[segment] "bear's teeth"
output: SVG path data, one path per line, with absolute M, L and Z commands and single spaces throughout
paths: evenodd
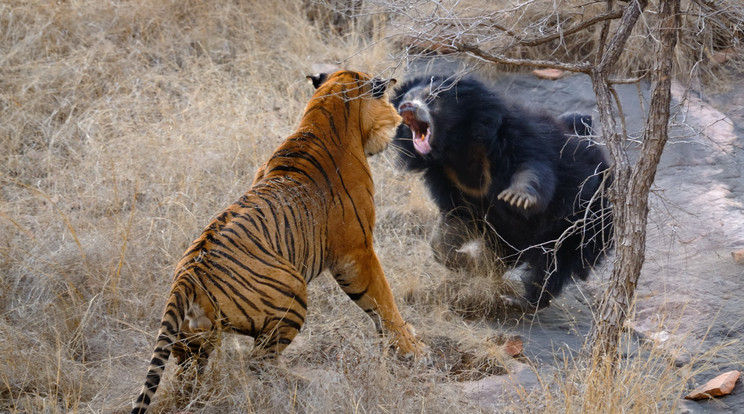
M 414 134 L 413 144 L 416 151 L 422 154 L 427 154 L 431 151 L 431 147 L 429 141 L 430 136 L 431 132 L 428 128 L 425 136 L 422 136 L 422 134 Z

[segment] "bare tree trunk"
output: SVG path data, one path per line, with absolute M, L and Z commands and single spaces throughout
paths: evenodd
M 611 195 L 614 212 L 616 255 L 609 287 L 603 297 L 587 343 L 591 345 L 593 355 L 601 358 L 612 367 L 617 356 L 618 344 L 622 328 L 630 310 L 636 286 L 645 257 L 646 231 L 649 189 L 654 179 L 658 163 L 668 137 L 668 122 L 670 114 L 672 67 L 679 25 L 680 0 L 661 0 L 660 8 L 659 43 L 656 52 L 657 59 L 652 75 L 653 88 L 650 109 L 639 159 L 633 168 L 628 164 L 627 155 L 622 147 L 622 137 L 617 132 L 614 120 L 611 116 L 609 87 L 604 72 L 604 59 L 592 76 L 604 131 L 615 165 L 615 179 Z

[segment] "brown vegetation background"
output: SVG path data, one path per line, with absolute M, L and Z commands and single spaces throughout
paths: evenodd
M 398 42 L 386 36 L 401 27 L 387 25 L 389 15 L 371 13 L 352 21 L 337 21 L 318 4 L 289 1 L 42 1 L 28 2 L 11 0 L 0 3 L 0 407 L 2 413 L 126 412 L 141 387 L 175 263 L 187 246 L 213 216 L 249 188 L 255 169 L 295 127 L 312 89 L 304 77 L 322 63 L 389 76 L 403 77 L 405 63 L 396 57 Z M 452 375 L 451 366 L 424 367 L 399 362 L 382 347 L 370 320 L 326 276 L 311 285 L 308 321 L 275 373 L 258 377 L 247 369 L 251 339 L 227 335 L 212 359 L 204 385 L 187 407 L 176 404 L 172 364 L 155 398 L 153 412 L 181 409 L 207 413 L 242 412 L 421 412 L 432 413 L 477 412 L 483 408 L 463 397 L 458 380 L 479 377 L 478 373 Z M 450 358 L 466 351 L 484 360 L 483 373 L 500 372 L 511 364 L 493 344 L 495 322 L 477 319 L 500 288 L 500 281 L 477 277 L 458 289 L 450 288 L 461 282 L 432 262 L 426 240 L 436 215 L 419 180 L 397 171 L 391 151 L 372 159 L 377 190 L 378 224 L 375 243 L 403 314 L 431 344 L 455 344 Z M 555 387 L 544 387 L 530 402 L 504 406 L 506 411 L 580 411 L 581 387 L 581 367 L 568 366 Z M 627 404 L 639 413 L 668 406 L 684 389 L 684 380 L 664 371 L 648 376 L 642 363 L 629 371 L 647 393 Z M 470 290 L 457 301 L 454 313 L 449 301 L 467 286 Z M 617 393 L 618 412 L 630 387 Z M 411 306 L 402 298 L 417 298 Z

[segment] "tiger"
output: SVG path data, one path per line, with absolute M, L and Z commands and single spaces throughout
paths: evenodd
M 262 360 L 272 360 L 290 344 L 304 323 L 307 307 L 307 283 L 327 269 L 344 292 L 371 318 L 379 334 L 385 335 L 400 357 L 419 359 L 428 355 L 428 349 L 402 317 L 373 246 L 373 229 L 375 224 L 374 185 L 367 157 L 384 151 L 402 119 L 389 101 L 387 91 L 397 81 L 373 77 L 365 73 L 343 70 L 334 73 L 307 76 L 316 89 L 306 107 L 296 132 L 285 139 L 257 172 L 250 189 L 235 202 L 214 218 L 187 250 L 177 265 L 143 388 L 133 404 L 132 413 L 144 413 L 153 399 L 171 353 L 177 364 L 179 381 L 188 369 L 201 373 L 221 331 L 254 337 L 254 356 Z

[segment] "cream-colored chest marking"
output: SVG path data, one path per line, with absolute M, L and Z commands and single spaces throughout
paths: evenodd
M 460 180 L 456 171 L 448 167 L 444 167 L 444 171 L 449 180 L 453 182 L 463 193 L 473 197 L 481 198 L 486 196 L 488 192 L 492 182 L 490 171 L 490 161 L 484 156 L 481 162 L 481 175 L 479 185 L 478 187 L 472 187 L 467 185 Z

